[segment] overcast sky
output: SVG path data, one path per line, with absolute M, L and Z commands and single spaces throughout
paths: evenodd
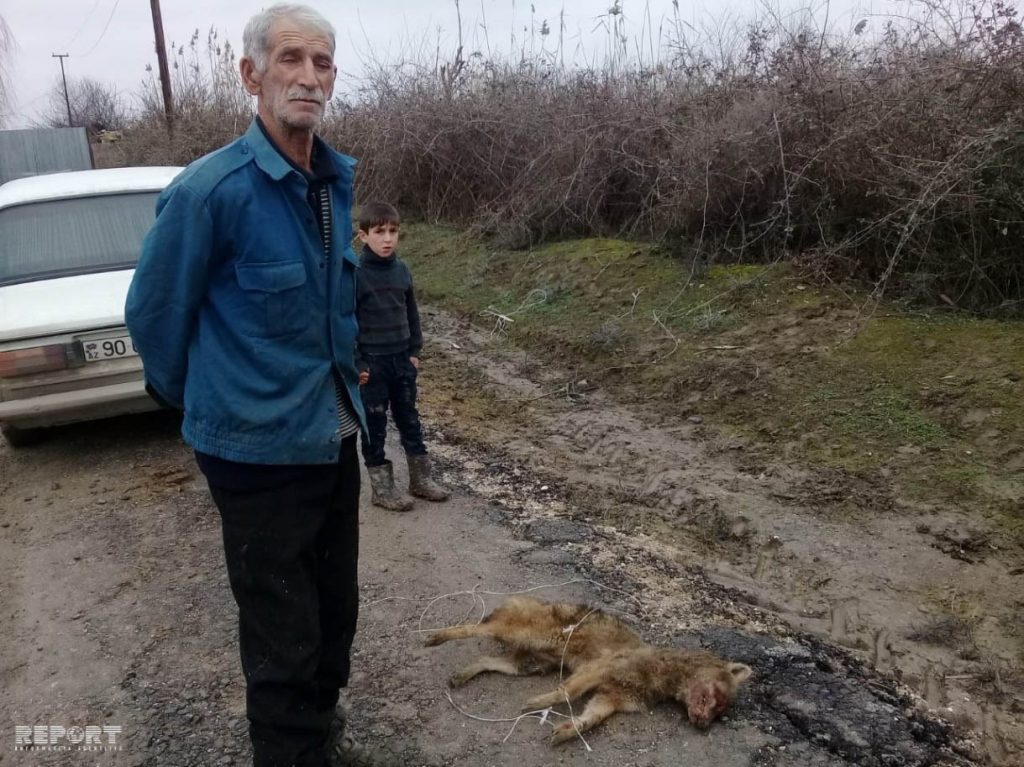
M 3 0 L 0 9 L 17 43 L 11 77 L 15 99 L 6 121 L 8 127 L 26 127 L 46 109 L 50 91 L 60 80 L 60 62 L 50 54 L 70 53 L 64 61 L 69 79 L 88 77 L 114 85 L 129 99 L 147 76 L 146 65 L 156 66 L 152 19 L 148 0 Z M 314 0 L 310 2 L 334 24 L 338 35 L 337 62 L 341 71 L 340 89 L 363 73 L 362 59 L 371 54 L 380 61 L 395 61 L 429 40 L 434 48 L 440 31 L 449 46 L 458 27 L 454 0 Z M 242 30 L 249 16 L 271 2 L 256 0 L 162 0 L 161 7 L 167 45 L 186 43 L 198 28 L 203 39 L 212 26 L 240 52 Z M 519 46 L 530 39 L 531 4 L 528 0 L 462 0 L 462 18 L 466 48 L 508 53 L 513 34 Z M 531 24 L 536 28 L 546 19 L 552 30 L 548 45 L 552 47 L 557 35 L 559 12 L 564 11 L 567 55 L 582 48 L 584 56 L 599 56 L 608 38 L 601 24 L 614 0 L 534 0 Z M 648 12 L 655 35 L 662 19 L 672 17 L 672 0 L 622 0 L 634 41 Z M 757 0 L 678 0 L 683 17 L 698 24 L 709 16 L 706 5 L 716 17 L 757 6 Z M 855 0 L 833 0 L 833 17 L 839 16 L 836 7 L 850 8 Z

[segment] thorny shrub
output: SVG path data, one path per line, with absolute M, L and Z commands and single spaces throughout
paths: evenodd
M 194 33 L 187 45 L 173 46 L 169 52 L 174 118 L 172 131 L 167 129 L 159 79 L 150 67 L 148 79 L 141 88 L 139 113 L 131 129 L 125 132 L 125 140 L 120 144 L 126 165 L 184 165 L 230 141 L 246 130 L 253 117 L 249 95 L 241 87 L 234 50 L 229 43 L 220 43 L 216 30 L 209 30 L 204 48 L 200 45 L 199 32 Z
M 476 54 L 429 65 L 372 65 L 357 94 L 334 100 L 324 132 L 335 145 L 359 158 L 358 197 L 389 199 L 408 215 L 469 225 L 509 246 L 574 235 L 626 235 L 688 242 L 703 261 L 797 259 L 826 278 L 857 277 L 875 281 L 877 294 L 894 286 L 911 297 L 1006 314 L 1020 314 L 1024 302 L 1024 37 L 1016 9 L 1002 0 L 983 0 L 965 7 L 916 2 L 913 17 L 864 20 L 842 36 L 807 16 L 795 22 L 770 14 L 728 39 L 693 39 L 692 31 L 677 22 L 656 64 L 580 69 L 560 66 L 554 54 L 498 62 Z M 188 161 L 244 130 L 251 110 L 235 79 L 233 53 L 212 38 L 210 61 L 202 67 L 195 38 L 190 49 L 176 52 L 178 116 L 171 140 L 160 132 L 155 87 L 135 131 L 136 162 Z

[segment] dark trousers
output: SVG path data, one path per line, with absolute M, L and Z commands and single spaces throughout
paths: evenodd
M 417 372 L 410 361 L 407 352 L 393 355 L 371 355 L 367 357 L 370 363 L 369 380 L 361 389 L 367 425 L 367 431 L 362 438 L 362 451 L 365 464 L 370 467 L 384 465 L 388 407 L 400 434 L 401 443 L 407 455 L 421 455 L 426 454 L 419 414 L 416 405 L 417 390 L 416 385 Z
M 221 514 L 226 563 L 231 588 L 239 610 L 239 635 L 242 666 L 247 685 L 247 708 L 255 767 L 325 767 L 327 735 L 341 688 L 346 685 L 358 610 L 357 556 L 360 477 L 355 435 L 343 441 L 338 465 L 293 467 L 268 467 L 254 489 L 210 485 L 211 492 Z

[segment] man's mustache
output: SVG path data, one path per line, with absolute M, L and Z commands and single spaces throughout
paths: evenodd
M 317 88 L 313 89 L 296 86 L 289 89 L 286 93 L 287 100 L 303 100 L 314 101 L 322 106 L 325 100 L 324 90 Z

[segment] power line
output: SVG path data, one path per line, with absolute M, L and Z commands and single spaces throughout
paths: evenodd
M 99 4 L 100 0 L 95 0 L 94 4 L 69 42 L 65 45 L 65 49 L 69 49 L 71 44 L 76 40 L 84 28 Z
M 96 48 L 102 40 L 107 30 L 119 4 L 120 0 L 116 0 L 107 21 L 99 37 L 90 50 L 78 58 L 83 58 L 89 56 Z

